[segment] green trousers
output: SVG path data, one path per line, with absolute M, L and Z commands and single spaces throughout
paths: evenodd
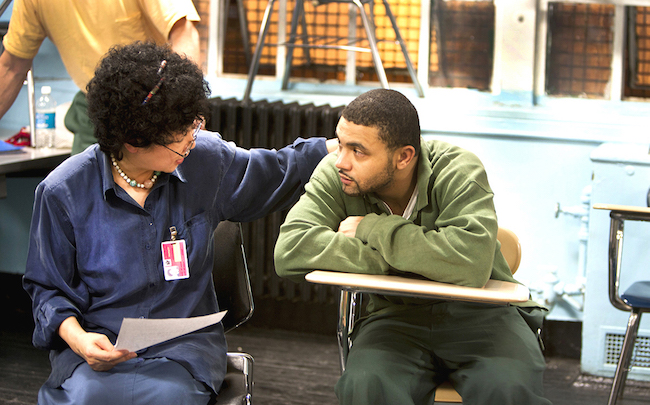
M 91 145 L 98 142 L 94 134 L 94 127 L 87 115 L 87 103 L 85 94 L 80 91 L 74 96 L 70 107 L 64 119 L 64 123 L 67 129 L 74 134 L 73 143 L 71 153 L 73 155 L 81 152 Z
M 521 313 L 517 306 L 500 307 L 454 302 L 444 302 L 420 306 L 410 306 L 406 309 L 371 316 L 357 325 L 352 335 L 353 343 L 348 356 L 346 370 L 336 385 L 336 392 L 340 404 L 361 405 L 388 405 L 434 404 L 435 386 L 449 378 L 466 405 L 522 405 L 551 404 L 543 395 L 543 374 L 545 362 L 535 334 L 527 324 L 537 316 L 537 321 L 541 326 L 541 310 L 534 309 L 538 314 Z

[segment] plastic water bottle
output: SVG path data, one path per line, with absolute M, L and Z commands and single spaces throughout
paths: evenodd
M 37 101 L 35 106 L 36 112 L 36 123 L 35 140 L 32 141 L 32 146 L 39 148 L 50 148 L 54 146 L 55 130 L 55 123 L 56 103 L 51 94 L 51 86 L 41 86 L 41 95 Z

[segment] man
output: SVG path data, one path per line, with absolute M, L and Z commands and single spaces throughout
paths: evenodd
M 480 288 L 490 279 L 514 281 L 496 239 L 498 225 L 491 191 L 484 168 L 475 155 L 445 142 L 421 140 L 418 113 L 407 98 L 395 91 L 379 89 L 360 95 L 344 109 L 336 130 L 339 143 L 338 153 L 325 158 L 314 172 L 299 201 L 290 211 L 281 229 L 275 252 L 276 269 L 279 275 L 297 281 L 303 280 L 306 273 L 314 269 L 373 274 L 415 274 L 432 280 Z M 449 378 L 462 397 L 464 404 L 550 404 L 542 397 L 544 360 L 535 335 L 527 324 L 541 325 L 542 309 L 531 301 L 521 307 L 498 307 L 446 301 L 372 295 L 368 308 L 370 315 L 355 326 L 345 372 L 337 383 L 336 392 L 341 404 L 432 404 L 436 385 Z
M 86 87 L 97 64 L 111 46 L 130 43 L 136 40 L 151 40 L 159 44 L 169 43 L 174 50 L 198 63 L 200 56 L 199 35 L 195 25 L 200 19 L 191 0 L 117 0 L 107 1 L 85 0 L 80 1 L 62 0 L 14 0 L 14 4 L 9 29 L 3 40 L 5 50 L 0 57 L 0 93 L 4 95 L 0 101 L 0 119 L 14 102 L 43 40 L 48 37 L 57 48 L 70 77 L 81 90 L 74 98 L 65 120 L 66 127 L 75 134 L 71 154 L 79 153 L 96 141 L 90 121 L 86 115 L 87 104 L 85 98 Z

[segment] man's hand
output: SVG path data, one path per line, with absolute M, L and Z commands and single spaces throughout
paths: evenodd
M 75 317 L 70 317 L 63 321 L 59 328 L 59 334 L 68 344 L 72 350 L 84 359 L 94 371 L 106 371 L 111 369 L 117 364 L 131 359 L 137 357 L 136 353 L 125 350 L 115 350 L 113 345 L 106 335 L 95 333 L 90 333 L 83 330 Z
M 349 237 L 355 237 L 357 228 L 359 223 L 364 219 L 364 216 L 350 216 L 343 220 L 339 225 L 338 232 L 342 233 Z
M 329 153 L 334 152 L 338 150 L 339 143 L 338 138 L 332 138 L 326 140 L 326 145 L 328 152 Z

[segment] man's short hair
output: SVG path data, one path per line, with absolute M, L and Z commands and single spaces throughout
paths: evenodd
M 95 135 L 102 151 L 114 154 L 119 160 L 121 147 L 127 143 L 137 147 L 147 147 L 153 144 L 165 145 L 178 141 L 178 136 L 189 129 L 197 118 L 206 114 L 208 110 L 207 98 L 210 90 L 201 70 L 195 63 L 173 51 L 170 46 L 138 41 L 127 45 L 120 45 L 112 47 L 100 63 L 87 87 L 88 115 L 95 128 Z M 149 93 L 159 85 L 157 91 L 145 102 Z M 162 60 L 167 62 L 161 67 Z
M 379 137 L 387 146 L 389 150 L 394 150 L 400 147 L 409 145 L 414 147 L 417 155 L 420 149 L 420 125 L 417 111 L 407 97 L 397 91 L 386 89 L 374 89 L 360 95 L 347 105 L 342 112 L 342 117 L 353 124 L 377 128 L 379 132 Z

